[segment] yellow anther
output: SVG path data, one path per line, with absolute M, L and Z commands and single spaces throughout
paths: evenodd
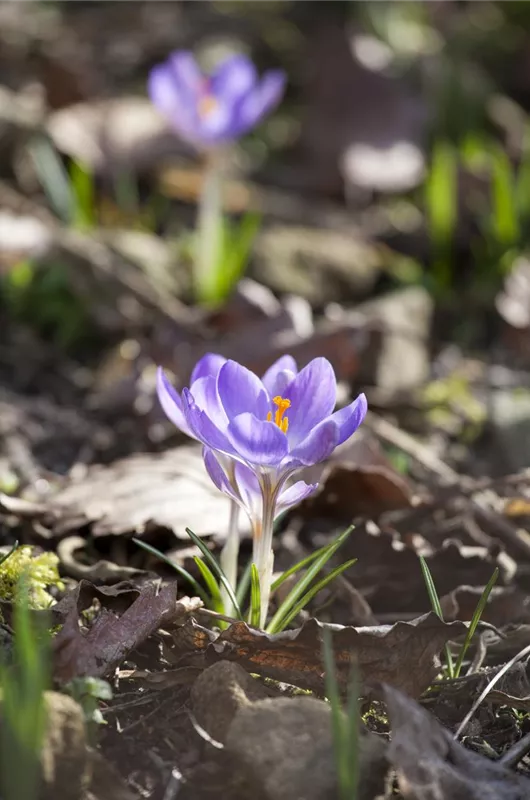
M 203 118 L 208 116 L 210 114 L 216 109 L 217 105 L 217 101 L 215 97 L 209 93 L 205 93 L 198 101 L 198 112 L 199 116 Z
M 277 407 L 277 411 L 275 412 L 274 419 L 275 424 L 285 433 L 287 433 L 289 422 L 288 418 L 283 416 L 291 404 L 290 400 L 282 398 L 280 395 L 273 398 L 273 402 Z M 267 421 L 272 421 L 272 413 L 270 410 L 267 415 Z

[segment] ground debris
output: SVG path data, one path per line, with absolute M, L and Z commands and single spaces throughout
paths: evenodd
M 338 681 L 344 690 L 347 686 L 352 665 L 357 664 L 366 682 L 383 681 L 389 683 L 416 697 L 428 687 L 439 670 L 438 654 L 446 642 L 465 633 L 467 626 L 461 622 L 444 623 L 432 612 L 409 622 L 399 622 L 394 625 L 373 626 L 360 628 L 333 626 Z M 322 624 L 312 618 L 300 628 L 273 635 L 258 631 L 241 622 L 235 623 L 217 636 L 190 619 L 173 633 L 176 651 L 182 654 L 204 650 L 205 663 L 213 663 L 221 659 L 234 661 L 250 671 L 324 695 L 324 682 L 322 662 Z
M 141 644 L 165 621 L 175 621 L 179 614 L 187 615 L 189 608 L 198 608 L 186 598 L 176 603 L 176 582 L 157 589 L 154 585 L 146 585 L 140 590 L 126 584 L 98 588 L 86 581 L 81 581 L 76 588 L 54 607 L 54 617 L 64 620 L 60 631 L 54 638 L 54 676 L 63 683 L 80 676 L 100 677 L 108 674 L 123 661 L 127 654 Z M 100 608 L 91 624 L 80 627 L 81 612 L 92 606 L 95 597 L 100 602 Z M 120 616 L 115 612 L 118 607 L 121 611 Z
M 393 731 L 388 753 L 389 760 L 397 770 L 399 787 L 405 798 L 412 800 L 480 800 L 501 798 L 505 800 L 526 800 L 530 795 L 530 781 L 507 768 L 466 749 L 452 738 L 451 734 L 427 711 L 393 687 L 385 687 L 385 697 Z

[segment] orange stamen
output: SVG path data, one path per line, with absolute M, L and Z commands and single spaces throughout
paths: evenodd
M 283 416 L 289 407 L 290 408 L 291 404 L 290 400 L 282 398 L 280 395 L 273 398 L 273 402 L 277 407 L 277 411 L 275 412 L 274 423 L 285 433 L 287 433 L 289 422 L 288 418 Z M 267 421 L 272 421 L 272 413 L 270 410 L 267 415 Z
M 207 116 L 212 113 L 215 109 L 217 105 L 217 101 L 215 97 L 210 94 L 206 93 L 198 100 L 198 110 L 199 116 L 203 118 Z

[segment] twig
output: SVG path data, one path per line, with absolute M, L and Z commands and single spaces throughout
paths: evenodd
M 368 412 L 365 424 L 380 438 L 401 450 L 409 455 L 430 472 L 435 474 L 449 484 L 460 485 L 468 481 L 465 477 L 460 475 L 437 456 L 427 447 L 410 435 L 387 420 L 380 417 L 372 412 Z
M 512 552 L 527 559 L 530 558 L 530 538 L 525 531 L 520 531 L 500 514 L 493 510 L 484 506 L 475 497 L 470 497 L 471 493 L 477 490 L 477 483 L 470 478 L 459 474 L 439 458 L 428 448 L 409 434 L 397 427 L 387 420 L 377 416 L 372 412 L 368 412 L 366 421 L 371 430 L 380 438 L 409 455 L 430 472 L 436 475 L 448 485 L 458 487 L 468 499 L 470 505 L 470 509 L 478 520 L 489 527 L 492 535 L 501 540 Z
M 199 608 L 193 612 L 198 616 L 205 616 L 212 619 L 224 621 L 230 624 L 234 624 L 241 621 L 234 618 L 224 614 L 205 608 Z
M 496 684 L 506 673 L 513 665 L 530 653 L 530 645 L 528 645 L 505 664 L 501 668 L 488 684 L 479 696 L 462 722 L 453 737 L 457 739 L 461 736 L 464 730 L 467 726 L 470 720 L 486 697 Z
M 504 766 L 509 767 L 515 767 L 522 758 L 530 752 L 530 733 L 527 733 L 507 751 L 503 755 L 498 762 Z

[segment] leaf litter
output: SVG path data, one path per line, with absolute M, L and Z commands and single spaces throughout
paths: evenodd
M 27 113 L 27 97 L 13 88 L 0 105 L 7 161 L 28 166 L 0 183 L 4 226 L 19 223 L 38 235 L 38 243 L 0 245 L 2 276 L 28 256 L 46 272 L 54 258 L 62 260 L 71 297 L 87 309 L 93 344 L 66 357 L 46 328 L 32 333 L 32 322 L 6 319 L 0 351 L 0 524 L 8 546 L 16 539 L 59 553 L 66 593 L 55 593 L 54 679 L 61 685 L 88 675 L 112 680 L 114 697 L 99 704 L 108 725 L 100 734 L 90 790 L 81 795 L 72 781 L 55 786 L 50 797 L 175 797 L 282 797 L 337 797 L 333 753 L 321 652 L 323 626 L 332 627 L 339 685 L 345 694 L 352 666 L 362 678 L 361 800 L 383 795 L 442 800 L 529 796 L 528 717 L 530 691 L 526 662 L 512 665 L 474 714 L 461 744 L 453 735 L 487 685 L 530 641 L 528 620 L 530 491 L 528 470 L 505 476 L 510 464 L 524 464 L 524 428 L 510 425 L 522 405 L 510 401 L 508 420 L 502 418 L 506 372 L 482 371 L 497 393 L 492 437 L 464 443 L 430 418 L 418 394 L 430 363 L 432 298 L 420 285 L 390 293 L 379 303 L 379 284 L 389 280 L 388 248 L 373 242 L 400 236 L 415 253 L 418 229 L 392 223 L 402 212 L 372 198 L 363 210 L 363 192 L 395 191 L 401 179 L 415 184 L 425 166 L 423 148 L 409 134 L 410 108 L 425 125 L 421 98 L 406 89 L 398 71 L 376 77 L 363 62 L 369 50 L 356 30 L 350 43 L 334 24 L 300 31 L 323 53 L 338 90 L 334 99 L 319 76 L 309 95 L 310 124 L 304 132 L 303 167 L 294 166 L 287 179 L 233 181 L 226 198 L 231 211 L 259 210 L 270 222 L 257 244 L 254 272 L 223 307 L 213 311 L 188 307 L 190 275 L 158 232 L 146 234 L 147 260 L 133 231 L 113 231 L 107 196 L 99 209 L 102 231 L 74 231 L 58 220 L 36 188 L 27 139 L 51 124 L 63 153 L 80 153 L 68 133 L 67 120 L 96 119 L 84 132 L 91 153 L 107 120 L 91 96 L 99 80 L 123 80 L 122 56 L 101 37 L 101 19 L 88 7 L 81 16 L 87 63 L 83 80 L 73 60 L 35 40 L 52 117 Z M 206 611 L 185 582 L 131 542 L 138 537 L 193 573 L 198 549 L 187 540 L 188 526 L 216 552 L 228 523 L 228 506 L 203 475 L 199 449 L 178 443 L 153 401 L 152 362 L 167 366 L 182 387 L 198 357 L 213 349 L 262 373 L 280 355 L 291 352 L 302 365 L 317 356 L 329 357 L 345 390 L 373 383 L 367 429 L 355 443 L 303 477 L 321 482 L 319 492 L 278 524 L 275 563 L 283 569 L 322 546 L 354 520 L 357 528 L 338 555 L 358 562 L 314 598 L 291 630 L 273 636 Z M 195 164 L 157 170 L 166 133 L 147 108 L 157 136 L 114 130 L 110 149 L 96 150 L 100 178 L 133 155 L 140 178 L 179 206 L 179 225 L 197 199 L 202 174 Z M 528 367 L 527 261 L 518 258 L 497 297 L 499 340 L 514 380 Z M 180 11 L 156 9 L 157 26 L 139 5 L 119 31 L 123 51 L 143 76 L 158 50 L 173 46 Z M 460 678 L 448 679 L 442 674 L 444 646 L 457 654 L 484 587 L 497 566 L 499 574 Z M 441 599 L 443 620 L 431 612 L 418 558 L 425 557 Z M 197 704 L 206 695 L 215 714 L 231 713 L 222 731 L 213 730 Z M 330 145 L 324 109 L 347 95 Z M 74 13 L 60 23 L 67 49 L 77 42 L 79 19 Z M 347 184 L 361 224 L 353 228 L 350 210 L 335 200 Z M 351 114 L 352 97 L 364 95 L 373 86 L 368 115 Z M 6 20 L 6 34 L 32 38 L 31 26 Z M 307 730 L 313 733 L 291 760 L 279 757 Z M 10 604 L 3 602 L 2 641 L 12 639 Z M 154 253 L 176 270 L 164 278 L 150 262 Z M 187 24 L 202 31 L 202 11 L 190 10 Z M 261 767 L 274 752 L 279 771 Z M 100 10 L 111 28 L 117 23 L 110 10 Z M 485 406 L 483 385 L 470 391 Z M 212 757 L 213 741 L 229 767 Z M 355 82 L 355 93 L 346 93 L 345 74 Z M 136 215 L 115 213 L 122 226 Z M 242 562 L 250 555 L 243 529 Z M 184 160 L 187 148 L 169 140 Z M 259 26 L 272 24 L 265 8 Z M 433 367 L 443 372 L 443 357 Z

